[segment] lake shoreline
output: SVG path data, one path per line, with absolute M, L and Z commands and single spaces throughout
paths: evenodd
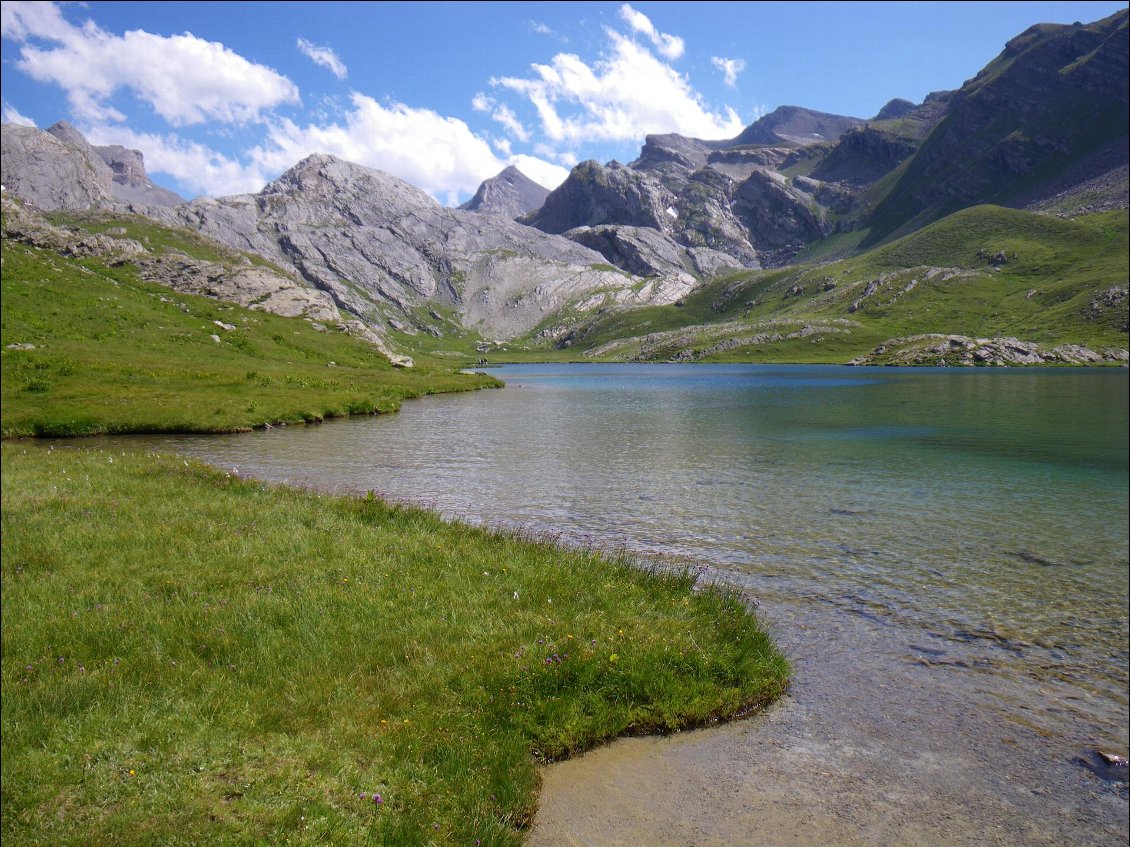
M 1020 727 L 983 691 L 981 673 L 955 666 L 917 664 L 907 645 L 917 643 L 922 635 L 899 624 L 878 623 L 850 612 L 789 605 L 766 600 L 758 610 L 794 666 L 789 694 L 750 721 L 663 738 L 618 740 L 574 760 L 552 765 L 544 772 L 544 789 L 528 847 L 564 847 L 577 844 L 721 847 L 901 847 L 910 843 L 922 847 L 1056 847 L 1068 843 L 1082 847 L 1122 843 L 1127 835 L 1127 785 L 1104 782 L 1073 760 L 1091 750 L 1080 738 L 1050 741 L 1032 728 Z M 897 679 L 889 675 L 890 666 L 906 668 Z
M 1126 734 L 1096 732 L 1091 713 L 1107 692 L 1101 686 L 1082 689 L 1074 648 L 1059 635 L 1033 636 L 976 608 L 975 575 L 924 569 L 924 579 L 961 587 L 949 609 L 909 608 L 912 584 L 891 595 L 889 566 L 902 571 L 924 553 L 906 542 L 926 529 L 907 522 L 931 513 L 942 527 L 941 500 L 922 482 L 904 491 L 875 475 L 874 462 L 838 443 L 828 457 L 784 478 L 807 480 L 778 520 L 763 523 L 757 552 L 744 551 L 710 519 L 713 509 L 766 487 L 778 462 L 767 455 L 739 473 L 713 466 L 654 487 L 642 478 L 623 491 L 583 471 L 569 488 L 544 477 L 539 487 L 565 495 L 566 509 L 550 501 L 503 519 L 513 506 L 493 500 L 508 486 L 492 480 L 476 508 L 472 477 L 500 464 L 490 456 L 497 442 L 512 467 L 530 463 L 499 426 L 523 407 L 544 405 L 555 424 L 568 409 L 584 439 L 616 441 L 628 432 L 649 447 L 671 421 L 648 406 L 656 378 L 668 369 L 642 368 L 649 378 L 641 393 L 611 391 L 643 427 L 603 425 L 590 410 L 576 408 L 575 394 L 555 399 L 568 369 L 544 367 L 537 378 L 516 374 L 501 396 L 432 397 L 384 420 L 345 419 L 332 426 L 178 440 L 189 456 L 210 450 L 213 464 L 268 479 L 318 480 L 318 472 L 295 463 L 330 449 L 339 481 L 314 487 L 353 493 L 374 490 L 455 518 L 557 534 L 565 540 L 710 563 L 709 580 L 725 581 L 753 603 L 794 665 L 794 684 L 780 703 L 750 720 L 659 739 L 627 739 L 551 766 L 529 843 L 542 847 L 560 844 L 793 844 L 988 845 L 1106 844 L 1125 837 L 1126 788 L 1103 782 L 1079 760 L 1101 744 L 1125 752 Z M 989 535 L 1010 579 L 1052 581 L 1067 597 L 1087 580 L 1086 563 L 1101 553 L 1036 541 L 1028 526 L 1002 536 L 996 517 L 965 522 L 965 536 Z M 752 369 L 769 381 L 757 390 L 794 392 L 791 379 L 831 398 L 864 385 L 877 392 L 890 379 L 930 376 L 917 369 L 868 369 L 848 378 L 845 368 L 782 368 Z M 941 380 L 996 399 L 1040 385 L 1073 390 L 1095 382 L 1074 369 L 950 371 Z M 893 428 L 886 411 L 881 438 L 944 447 L 937 473 L 948 474 L 955 455 L 972 462 L 975 479 L 991 478 L 998 446 L 983 435 L 951 441 L 912 423 Z M 1029 473 L 1078 464 L 1075 452 L 1061 457 L 1056 444 L 1029 439 L 1003 445 Z M 605 489 L 625 503 L 630 524 L 583 516 L 581 493 Z M 381 453 L 395 457 L 388 482 L 356 472 L 371 430 Z M 530 456 L 580 449 L 566 427 L 565 437 L 532 439 Z M 413 474 L 410 445 L 433 441 L 439 465 L 422 464 L 419 480 Z M 654 452 L 635 452 L 606 462 L 609 473 L 619 466 L 642 468 Z M 848 566 L 873 574 L 874 590 L 840 579 Z M 786 558 L 794 557 L 824 586 L 797 581 Z M 691 371 L 697 379 L 742 369 L 697 364 Z M 984 550 L 961 546 L 947 562 L 978 561 Z M 970 487 L 970 503 L 998 501 L 1003 495 Z M 1101 713 L 1116 713 L 1106 727 L 1125 726 L 1125 700 Z M 1115 633 L 1124 626 L 1116 594 L 1107 610 Z M 1080 485 L 1119 457 L 1079 469 Z M 259 447 L 281 451 L 272 464 L 250 458 Z M 686 501 L 702 499 L 704 511 L 679 519 Z M 605 365 L 590 373 L 631 374 L 633 366 Z M 953 542 L 945 535 L 922 538 L 923 549 Z M 1008 497 L 1027 497 L 1031 483 L 1004 489 Z M 796 533 L 802 544 L 792 555 L 781 536 Z M 544 422 L 531 421 L 530 432 L 551 432 Z M 461 418 L 474 407 L 495 416 Z M 856 438 L 867 428 L 837 424 Z M 1048 667 L 1041 676 L 1026 675 L 1034 663 Z M 683 499 L 672 505 L 663 495 L 679 491 Z M 521 476 L 510 483 L 522 501 Z M 787 432 L 769 445 L 790 443 Z M 863 491 L 888 498 L 876 504 Z

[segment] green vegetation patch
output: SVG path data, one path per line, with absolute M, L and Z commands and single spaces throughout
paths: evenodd
M 345 497 L 263 485 L 175 457 L 9 443 L 2 445 L 2 590 L 4 601 L 2 669 L 2 835 L 6 845 L 294 844 L 499 845 L 519 843 L 535 809 L 539 761 L 573 753 L 617 734 L 676 729 L 746 713 L 783 693 L 788 667 L 738 596 L 712 588 L 692 592 L 695 574 L 642 570 L 623 559 L 455 523 L 369 496 Z
M 414 369 L 395 369 L 375 347 L 333 329 L 320 331 L 309 322 L 242 308 L 141 281 L 132 265 L 111 266 L 101 259 L 74 260 L 20 244 L 5 242 L 2 281 L 3 310 L 0 316 L 0 417 L 4 437 L 80 435 L 119 432 L 213 432 L 243 430 L 268 423 L 316 421 L 341 415 L 395 411 L 404 399 L 425 394 L 498 385 L 494 379 L 451 372 L 451 366 L 422 362 Z

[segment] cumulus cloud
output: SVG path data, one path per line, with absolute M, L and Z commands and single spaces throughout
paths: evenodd
M 673 132 L 695 137 L 722 138 L 735 136 L 745 126 L 734 110 L 728 107 L 720 113 L 711 111 L 684 77 L 644 47 L 614 30 L 606 29 L 612 48 L 608 56 L 591 66 L 574 54 L 557 54 L 548 65 L 534 64 L 532 78 L 508 77 L 491 80 L 493 85 L 524 95 L 536 109 L 543 134 L 553 142 L 574 144 L 595 141 L 639 141 L 648 133 Z
M 3 123 L 33 127 L 37 126 L 36 122 L 23 114 L 5 100 L 2 105 L 2 117 Z
M 37 81 L 55 83 L 65 90 L 76 118 L 94 123 L 126 120 L 123 114 L 107 102 L 120 88 L 130 91 L 174 127 L 214 120 L 224 123 L 243 123 L 259 119 L 266 109 L 300 102 L 298 88 L 286 77 L 265 66 L 253 63 L 217 42 L 208 42 L 189 33 L 167 37 L 135 29 L 119 37 L 103 30 L 91 21 L 78 28 L 65 21 L 54 4 L 30 3 L 4 3 L 2 23 L 3 35 L 22 44 L 15 66 Z M 32 44 L 30 38 L 51 43 L 49 47 Z
M 340 80 L 346 79 L 348 75 L 347 69 L 334 50 L 328 47 L 320 46 L 314 44 L 308 40 L 300 37 L 297 41 L 297 46 L 299 50 L 316 64 L 327 69 Z
M 712 64 L 723 73 L 724 81 L 727 86 L 732 87 L 736 87 L 736 81 L 737 77 L 745 68 L 745 61 L 742 59 L 731 59 L 716 57 L 711 57 Z
M 658 31 L 647 16 L 627 4 L 623 4 L 619 11 L 620 17 L 631 27 L 633 31 L 644 35 L 649 39 L 661 55 L 668 59 L 673 60 L 680 58 L 685 53 L 685 44 L 682 38 L 662 33 Z

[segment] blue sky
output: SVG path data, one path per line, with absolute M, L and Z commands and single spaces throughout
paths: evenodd
M 895 96 L 919 102 L 931 91 L 957 88 L 1001 51 L 1006 41 L 1036 22 L 1091 22 L 1127 7 L 1125 2 L 697 2 L 568 3 L 6 2 L 2 4 L 3 121 L 47 126 L 66 118 L 96 144 L 120 144 L 143 151 L 151 178 L 187 197 L 255 191 L 311 152 L 326 152 L 395 174 L 451 205 L 469 197 L 481 180 L 512 164 L 551 188 L 580 160 L 633 160 L 648 132 L 674 132 L 702 138 L 727 138 L 778 105 L 794 105 L 867 119 Z

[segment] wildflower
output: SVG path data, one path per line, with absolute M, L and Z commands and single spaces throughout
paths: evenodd
M 374 793 L 372 796 L 372 802 L 377 805 L 383 804 L 383 797 L 378 793 Z
M 519 597 L 519 592 L 514 590 L 513 595 L 513 599 L 518 601 Z
M 618 654 L 614 653 L 612 653 L 609 657 L 609 662 L 611 663 L 615 663 L 618 659 Z
M 128 772 L 129 776 L 135 776 L 135 772 L 136 773 L 134 769 L 130 769 Z

